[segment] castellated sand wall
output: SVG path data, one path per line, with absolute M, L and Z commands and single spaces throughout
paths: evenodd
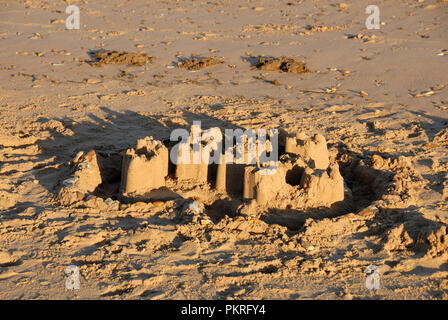
M 269 140 L 260 142 L 260 137 L 254 137 L 256 152 L 251 153 L 248 143 L 249 139 L 243 139 L 240 145 L 232 139 L 230 158 L 221 145 L 212 139 L 204 139 L 204 133 L 220 132 L 220 128 L 214 128 L 200 131 L 202 140 L 197 143 L 192 134 L 182 147 L 174 145 L 167 146 L 152 137 L 137 140 L 137 147 L 123 151 L 121 161 L 115 161 L 91 149 L 87 154 L 80 152 L 73 161 L 75 170 L 72 178 L 66 180 L 63 190 L 71 192 L 60 192 L 60 199 L 65 203 L 71 203 L 104 188 L 108 175 L 115 170 L 118 174 L 119 184 L 117 198 L 134 199 L 159 200 L 168 195 L 172 197 L 193 196 L 192 189 L 196 190 L 197 195 L 207 193 L 214 196 L 207 197 L 216 200 L 223 196 L 248 201 L 255 201 L 257 205 L 270 208 L 287 209 L 297 209 L 327 207 L 344 200 L 344 181 L 336 162 L 331 162 L 325 138 L 317 134 L 311 137 L 302 133 L 290 134 L 283 132 L 279 140 L 285 152 L 280 155 L 273 148 L 278 145 Z M 218 164 L 208 160 L 221 158 Z M 235 157 L 237 149 L 243 157 Z M 263 151 L 267 157 L 261 157 Z
M 144 194 L 158 188 L 165 186 L 165 179 L 168 174 L 169 157 L 168 150 L 163 144 L 162 142 L 155 140 L 151 137 L 146 137 L 146 138 L 138 140 L 136 149 L 128 149 L 123 156 L 122 169 L 122 174 L 120 192 L 124 194 Z
M 190 163 L 178 163 L 174 165 L 173 177 L 178 184 L 186 182 L 201 184 L 210 183 L 216 191 L 248 200 L 253 199 L 260 205 L 281 208 L 291 207 L 296 208 L 330 206 L 335 203 L 344 200 L 344 182 L 336 163 L 330 163 L 328 151 L 325 138 L 321 135 L 307 136 L 302 133 L 286 137 L 285 154 L 280 156 L 278 162 L 260 163 L 258 156 L 255 164 L 250 164 L 248 160 L 247 148 L 244 149 L 244 163 L 227 163 L 224 152 L 221 156 L 221 161 L 215 169 L 215 177 L 210 181 L 210 168 L 213 164 L 208 164 L 209 154 L 203 154 L 212 150 L 206 148 L 206 143 L 202 142 L 199 149 L 201 160 L 200 164 Z M 165 186 L 168 175 L 169 157 L 170 150 L 159 141 L 149 137 L 138 140 L 136 149 L 128 149 L 123 156 L 121 185 L 120 192 L 124 195 L 143 196 L 148 195 L 153 191 Z M 188 157 L 193 163 L 193 143 L 187 148 L 179 150 L 179 158 L 183 156 Z M 268 141 L 267 146 L 268 151 L 270 146 Z M 184 156 L 182 152 L 190 153 Z

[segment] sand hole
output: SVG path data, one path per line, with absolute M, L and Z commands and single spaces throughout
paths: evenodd
M 293 186 L 298 186 L 300 183 L 304 170 L 303 168 L 298 166 L 294 166 L 294 167 L 286 172 L 286 183 L 287 183 Z

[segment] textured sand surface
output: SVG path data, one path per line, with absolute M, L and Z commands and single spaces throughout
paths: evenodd
M 382 22 L 380 30 L 365 29 L 366 8 L 370 1 L 222 1 L 69 1 L 81 9 L 81 30 L 66 30 L 65 1 L 0 1 L 0 299 L 248 299 L 448 299 L 448 40 L 448 2 L 439 0 L 376 1 Z M 123 168 L 117 165 L 127 150 L 136 148 L 138 140 L 151 136 L 163 142 L 175 128 L 188 128 L 199 119 L 203 128 L 281 129 L 291 133 L 325 136 L 329 157 L 318 158 L 323 167 L 336 162 L 345 183 L 345 202 L 339 206 L 302 209 L 284 205 L 286 200 L 268 201 L 268 205 L 219 194 L 211 185 L 186 182 L 180 185 L 170 180 L 166 187 L 181 193 L 182 199 L 122 201 L 116 196 Z M 105 158 L 101 168 L 93 166 L 77 171 L 82 193 L 60 194 L 65 182 L 73 176 L 76 163 L 96 163 L 96 158 Z M 373 264 L 380 268 L 381 288 L 375 292 L 365 288 L 366 268 Z M 80 266 L 81 289 L 67 291 L 65 269 L 70 265 Z M 285 64 L 258 66 L 265 59 L 278 58 Z M 317 187 L 313 200 L 329 195 Z M 105 170 L 109 182 L 97 187 Z M 299 184 L 293 177 L 285 176 L 290 186 Z M 161 185 L 160 176 L 147 184 Z

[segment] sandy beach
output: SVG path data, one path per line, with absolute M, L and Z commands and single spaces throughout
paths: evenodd
M 280 0 L 148 1 L 136 0 L 66 1 L 0 1 L 0 299 L 444 299 L 448 299 L 448 8 L 447 0 L 422 0 L 374 1 Z M 176 128 L 190 132 L 195 121 L 199 121 L 202 133 L 228 129 L 278 131 L 278 169 L 271 176 L 260 173 L 267 164 L 257 158 L 257 164 L 175 164 L 171 155 L 175 142 L 170 138 Z M 379 29 L 366 28 L 367 5 L 379 7 Z M 67 29 L 68 5 L 79 7 L 80 29 Z M 381 285 L 373 290 L 366 284 L 368 266 L 376 266 Z M 67 288 L 68 266 L 75 266 L 79 276 L 79 289 Z

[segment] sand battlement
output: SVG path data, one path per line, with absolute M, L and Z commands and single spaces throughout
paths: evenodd
M 174 193 L 181 197 L 186 187 L 206 190 L 217 197 L 224 195 L 247 201 L 254 200 L 258 205 L 279 208 L 303 208 L 324 206 L 329 207 L 336 203 L 344 200 L 344 181 L 335 162 L 331 164 L 325 138 L 321 134 L 309 137 L 302 133 L 288 135 L 286 139 L 285 153 L 276 159 L 262 162 L 261 152 L 273 153 L 273 145 L 269 140 L 260 142 L 253 134 L 253 144 L 257 152 L 255 157 L 250 155 L 248 139 L 234 140 L 230 148 L 225 149 L 222 143 L 223 139 L 219 128 L 204 130 L 194 125 L 186 143 L 168 146 L 152 137 L 148 137 L 138 140 L 135 147 L 123 152 L 121 164 L 121 175 L 118 196 L 126 198 L 153 199 L 163 199 L 165 194 L 172 198 Z M 91 193 L 103 183 L 101 169 L 103 159 L 91 150 L 75 171 L 76 182 L 72 187 L 81 193 Z M 217 164 L 209 160 L 221 150 L 224 150 Z M 190 159 L 186 164 L 178 160 L 181 157 Z M 199 155 L 200 162 L 191 161 Z M 232 156 L 239 153 L 244 156 L 239 158 Z M 213 134 L 216 139 L 209 139 Z M 206 139 L 198 139 L 205 135 Z M 195 139 L 194 134 L 199 134 Z

